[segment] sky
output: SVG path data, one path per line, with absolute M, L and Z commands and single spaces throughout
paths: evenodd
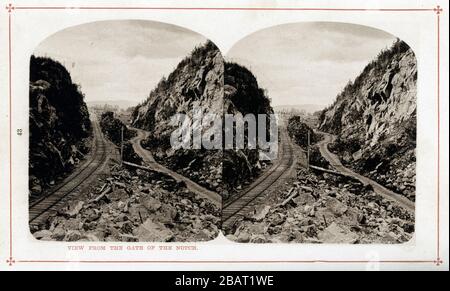
M 163 76 L 168 76 L 180 61 L 185 57 L 197 46 L 207 42 L 204 37 L 188 30 L 172 25 L 149 21 L 129 20 L 121 20 L 117 21 L 104 21 L 91 23 L 73 27 L 60 31 L 45 39 L 34 51 L 34 55 L 50 57 L 62 63 L 70 72 L 73 82 L 79 84 L 87 102 L 98 101 L 116 101 L 129 100 L 133 106 L 147 98 L 149 92 L 153 89 Z
M 312 104 L 323 106 L 330 104 L 349 80 L 353 80 L 362 70 L 381 50 L 390 46 L 394 42 L 395 37 L 383 31 L 363 26 L 339 23 L 315 22 L 279 25 L 261 30 L 238 41 L 227 54 L 225 59 L 237 62 L 249 68 L 257 78 L 260 86 L 267 90 L 273 106 Z M 81 86 L 87 102 L 100 101 L 117 101 L 128 100 L 132 106 L 144 100 L 162 77 L 171 73 L 178 63 L 191 52 L 193 48 L 206 42 L 204 37 L 194 32 L 173 25 L 156 22 L 133 20 L 119 20 L 117 21 L 103 21 L 80 25 L 57 32 L 43 41 L 35 50 L 34 55 L 50 57 L 59 61 L 68 69 L 74 82 Z
M 325 106 L 332 103 L 337 95 L 350 80 L 354 80 L 368 63 L 375 58 L 381 50 L 390 47 L 396 38 L 386 32 L 364 26 L 340 23 L 312 22 L 306 23 L 286 24 L 261 30 L 246 37 L 235 44 L 227 54 L 226 59 L 244 65 L 252 71 L 256 77 L 260 86 L 267 90 L 273 106 L 313 104 L 321 106 Z

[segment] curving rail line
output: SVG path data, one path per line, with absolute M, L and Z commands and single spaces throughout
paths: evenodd
M 29 222 L 30 226 L 40 225 L 46 218 L 46 214 L 51 210 L 56 208 L 64 198 L 75 192 L 85 181 L 104 165 L 107 159 L 107 145 L 99 126 L 98 121 L 94 120 L 92 122 L 95 142 L 90 160 L 77 172 L 65 179 L 63 183 L 52 190 L 49 193 L 38 199 L 30 202 L 29 209 Z
M 280 157 L 275 164 L 244 191 L 241 194 L 231 198 L 224 203 L 222 210 L 222 225 L 223 229 L 228 229 L 232 227 L 240 216 L 246 214 L 254 201 L 269 190 L 271 190 L 273 185 L 281 178 L 285 176 L 295 164 L 295 159 L 292 144 L 285 130 L 280 130 L 281 145 L 279 153 Z

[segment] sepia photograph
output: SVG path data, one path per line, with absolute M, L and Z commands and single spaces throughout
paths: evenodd
M 286 271 L 351 271 L 448 270 L 448 54 L 448 3 L 423 0 L 410 3 L 400 0 L 303 0 L 201 1 L 133 0 L 50 1 L 38 0 L 0 1 L 0 48 L 4 53 L 0 61 L 0 109 L 2 138 L 0 142 L 0 270 L 80 270 L 179 271 L 154 276 L 153 282 L 176 288 L 257 287 L 289 288 L 299 277 Z
M 173 130 L 169 120 L 176 113 L 187 113 L 195 106 L 222 111 L 223 61 L 219 50 L 213 43 L 191 31 L 172 25 L 149 21 L 122 20 L 96 22 L 69 28 L 58 32 L 44 40 L 36 49 L 30 60 L 30 96 L 29 217 L 30 229 L 36 239 L 60 241 L 115 241 L 132 242 L 207 241 L 215 238 L 219 232 L 221 216 L 221 155 L 219 151 L 205 152 L 200 149 L 186 150 L 171 149 L 170 135 Z
M 239 186 L 235 192 L 224 201 L 222 212 L 223 230 L 229 239 L 243 243 L 318 243 L 365 244 L 370 243 L 393 244 L 408 242 L 414 237 L 416 158 L 416 99 L 417 65 L 414 53 L 406 43 L 392 35 L 378 29 L 352 24 L 324 22 L 286 24 L 261 30 L 246 37 L 233 46 L 225 58 L 251 70 L 255 87 L 264 92 L 259 104 L 264 104 L 266 112 L 275 112 L 279 119 L 279 156 L 262 171 L 259 163 L 249 164 L 248 171 L 254 174 L 244 181 L 244 187 Z M 225 70 L 225 87 L 228 79 Z
M 130 20 L 100 22 L 82 25 L 57 32 L 42 42 L 30 58 L 30 126 L 29 193 L 30 227 L 35 238 L 42 240 L 77 241 L 205 241 L 214 239 L 222 230 L 228 239 L 241 243 L 402 243 L 410 241 L 414 235 L 415 190 L 416 102 L 417 65 L 414 53 L 405 42 L 381 30 L 353 24 L 323 22 L 287 24 L 259 31 L 239 41 L 224 58 L 215 44 L 199 35 L 184 29 L 163 23 Z

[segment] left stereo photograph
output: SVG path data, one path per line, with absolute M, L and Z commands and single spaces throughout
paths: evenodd
M 173 117 L 183 114 L 189 117 L 194 108 L 222 115 L 224 62 L 220 51 L 211 41 L 192 31 L 165 23 L 135 20 L 119 20 L 94 22 L 64 29 L 43 40 L 30 57 L 29 112 L 29 229 L 36 239 L 46 241 L 196 242 L 212 240 L 218 236 L 221 225 L 221 194 L 224 188 L 222 177 L 222 149 L 205 151 L 202 147 L 174 148 L 171 139 L 178 125 Z M 180 126 L 203 134 L 212 128 L 195 122 L 195 118 L 186 118 Z

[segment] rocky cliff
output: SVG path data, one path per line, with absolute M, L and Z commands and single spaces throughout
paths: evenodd
M 338 135 L 338 140 L 329 149 L 338 153 L 346 164 L 360 172 L 371 177 L 387 187 L 414 200 L 415 195 L 416 101 L 417 65 L 415 55 L 408 45 L 402 41 L 398 40 L 390 48 L 381 52 L 376 59 L 367 65 L 362 72 L 354 81 L 349 83 L 337 97 L 335 102 L 321 113 L 319 128 L 324 131 Z
M 272 114 L 273 110 L 270 104 L 270 100 L 267 96 L 265 90 L 259 87 L 257 80 L 250 70 L 238 64 L 226 62 L 225 65 L 224 90 L 224 113 L 229 114 L 236 114 L 240 113 L 244 116 L 247 114 L 253 114 L 256 116 L 259 114 Z M 225 150 L 223 160 L 223 178 L 225 185 L 224 198 L 228 198 L 238 189 L 242 188 L 242 184 L 250 181 L 259 174 L 262 166 L 259 160 L 259 150 L 241 149 Z
M 123 152 L 122 157 L 125 161 L 137 164 L 141 164 L 142 160 L 134 151 L 130 139 L 134 138 L 137 134 L 135 130 L 129 129 L 121 120 L 116 117 L 114 112 L 110 111 L 106 111 L 101 114 L 100 119 L 100 126 L 103 133 L 107 138 L 119 148 L 123 148 Z M 123 141 L 122 138 L 122 128 L 123 130 Z
M 39 196 L 45 188 L 55 183 L 55 180 L 63 176 L 72 170 L 74 166 L 88 151 L 87 139 L 90 135 L 91 129 L 88 110 L 82 94 L 78 85 L 72 82 L 70 74 L 63 65 L 49 58 L 36 57 L 32 56 L 30 61 L 29 110 L 29 130 L 30 134 L 29 155 L 29 183 L 30 195 Z
M 154 152 L 157 160 L 172 169 L 188 177 L 207 188 L 228 196 L 230 191 L 240 187 L 242 182 L 246 179 L 256 175 L 260 167 L 257 151 L 241 150 L 232 150 L 225 153 L 221 150 L 189 149 L 172 149 L 170 145 L 170 136 L 176 128 L 170 124 L 171 118 L 178 113 L 186 114 L 192 118 L 192 109 L 200 107 L 203 114 L 210 113 L 222 117 L 224 113 L 234 114 L 239 112 L 244 115 L 250 113 L 273 113 L 269 100 L 266 96 L 264 91 L 259 87 L 256 79 L 250 71 L 243 67 L 233 63 L 226 63 L 217 47 L 212 42 L 208 42 L 202 46 L 195 49 L 191 54 L 178 64 L 177 68 L 166 78 L 162 79 L 155 89 L 150 93 L 146 101 L 136 107 L 132 115 L 132 124 L 136 127 L 151 131 L 151 135 L 144 145 Z M 202 126 L 192 120 L 189 124 L 194 130 Z M 203 123 L 202 132 L 208 129 Z
M 304 149 L 308 148 L 308 132 L 309 134 L 309 145 L 313 144 L 320 140 L 320 135 L 314 133 L 313 129 L 306 124 L 302 117 L 303 116 L 295 115 L 289 118 L 287 124 L 287 130 L 289 135 L 293 140 L 293 141 Z
M 170 124 L 173 116 L 178 113 L 187 115 L 192 118 L 192 110 L 200 107 L 203 114 L 210 113 L 221 116 L 223 108 L 223 80 L 224 62 L 220 50 L 210 41 L 202 46 L 195 48 L 190 55 L 180 62 L 176 68 L 167 78 L 163 78 L 157 86 L 149 95 L 146 101 L 136 107 L 132 115 L 132 123 L 134 127 L 145 129 L 151 132 L 150 138 L 144 145 L 154 153 L 156 159 L 170 168 L 183 174 L 202 185 L 210 189 L 221 192 L 222 174 L 222 151 L 218 150 L 182 149 L 175 150 L 171 148 L 170 141 L 171 134 L 178 127 Z M 194 128 L 200 128 L 201 124 L 190 122 L 187 126 Z

